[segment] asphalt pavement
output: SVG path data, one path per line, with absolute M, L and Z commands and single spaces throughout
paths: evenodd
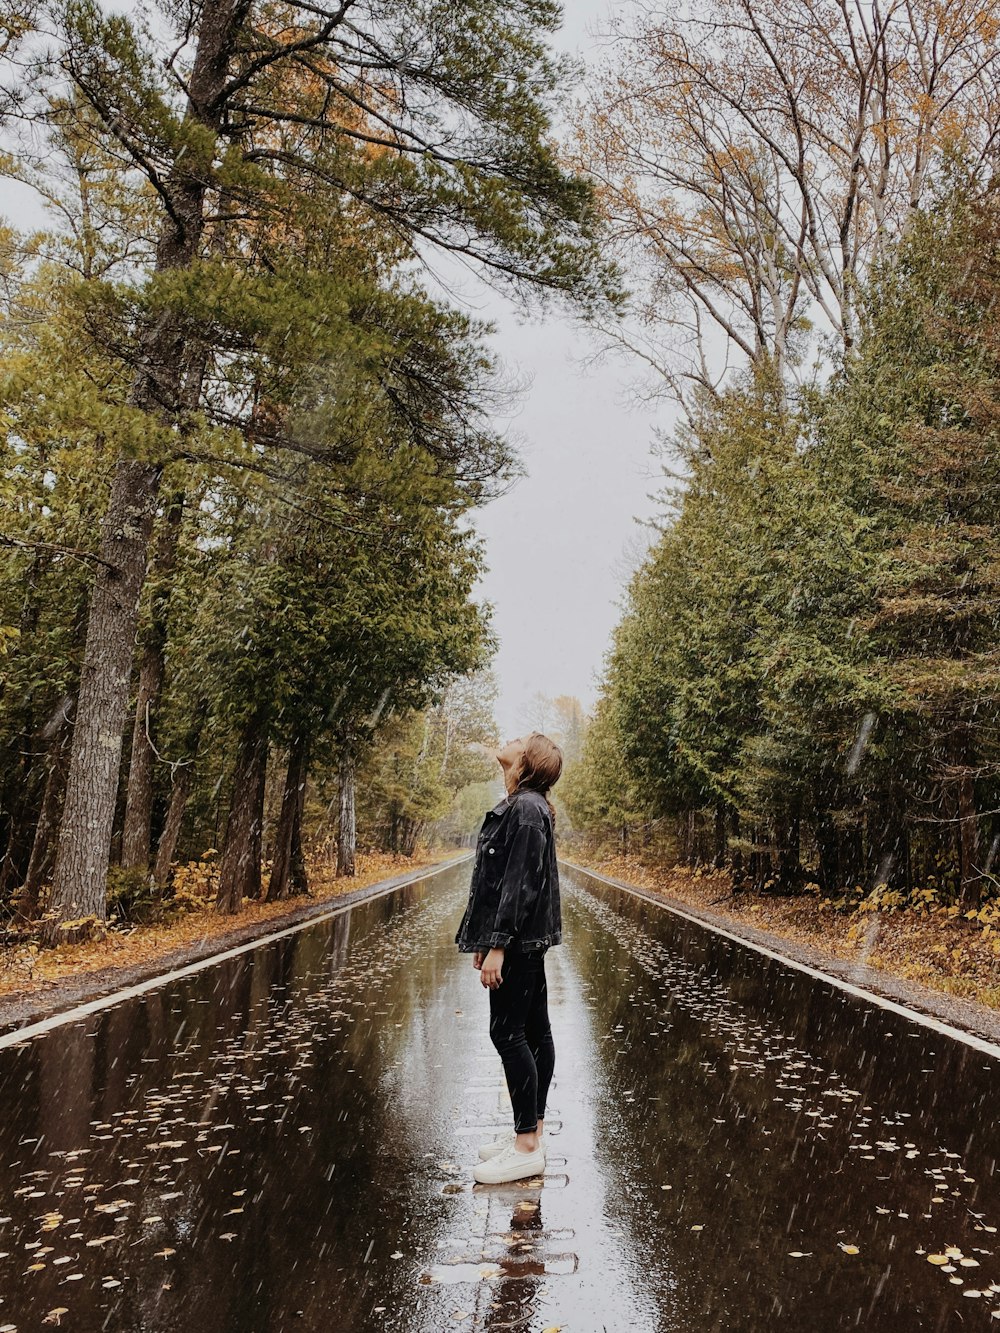
M 472 1183 L 476 1146 L 511 1124 L 501 1065 L 488 1039 L 488 994 L 453 942 L 472 867 L 466 863 L 0 1051 L 0 1331 L 59 1328 L 153 1333 L 438 1332 L 447 1328 L 571 1333 L 966 1329 L 992 1327 L 1000 1316 L 1000 1189 L 995 1175 L 998 1062 L 983 1052 L 619 891 L 563 877 L 564 943 L 548 952 L 547 971 L 556 1054 L 545 1177 L 492 1187 Z

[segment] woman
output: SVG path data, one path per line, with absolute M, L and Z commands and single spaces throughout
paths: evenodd
M 471 952 L 482 983 L 490 991 L 490 1037 L 502 1060 L 514 1115 L 514 1132 L 480 1148 L 474 1178 L 481 1183 L 500 1183 L 540 1174 L 545 1164 L 543 1133 L 546 1098 L 554 1066 L 554 1046 L 549 1023 L 544 959 L 548 947 L 561 941 L 561 917 L 554 834 L 555 811 L 547 795 L 561 773 L 563 759 L 559 747 L 539 732 L 509 741 L 495 753 L 503 771 L 507 795 L 486 815 L 479 836 L 468 904 L 454 939 L 462 952 Z

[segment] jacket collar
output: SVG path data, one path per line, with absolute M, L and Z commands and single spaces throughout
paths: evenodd
M 499 815 L 504 813 L 511 803 L 511 796 L 506 793 L 497 804 L 492 808 L 491 813 Z

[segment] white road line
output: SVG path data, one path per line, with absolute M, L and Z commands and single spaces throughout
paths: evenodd
M 405 886 L 416 883 L 463 863 L 471 857 L 461 857 L 438 866 L 431 870 L 389 884 L 384 890 L 313 916 L 292 926 L 255 939 L 128 987 L 79 1005 L 45 1019 L 0 1035 L 0 1050 L 29 1041 L 56 1028 L 149 992 L 170 983 L 317 925 Z
M 896 1014 L 951 1039 L 959 1041 L 992 1058 L 1000 1060 L 1000 1044 L 994 1043 L 915 1009 L 910 1008 L 754 942 L 661 900 L 650 892 L 620 882 L 581 866 L 559 859 L 570 870 L 610 885 L 618 890 L 627 892 L 662 909 L 786 966 L 832 986 L 866 1002 Z

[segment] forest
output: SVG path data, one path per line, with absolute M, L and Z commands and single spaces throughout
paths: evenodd
M 766 8 L 750 0 L 712 0 L 696 18 L 667 0 L 623 24 L 581 119 L 576 150 L 600 183 L 602 205 L 635 285 L 632 323 L 608 336 L 627 343 L 648 366 L 652 387 L 682 408 L 665 439 L 661 520 L 629 585 L 583 752 L 563 794 L 576 824 L 628 851 L 661 837 L 682 863 L 729 868 L 736 888 L 901 902 L 923 892 L 972 912 L 1000 889 L 1000 735 L 998 729 L 1000 581 L 1000 333 L 1000 212 L 996 148 L 1000 117 L 1000 8 L 993 5 L 828 6 L 807 0 Z
M 404 854 L 465 786 L 494 776 L 476 744 L 493 738 L 490 607 L 472 599 L 484 552 L 468 518 L 521 474 L 517 456 L 492 422 L 512 389 L 486 344 L 489 330 L 451 302 L 431 278 L 434 254 L 470 267 L 527 309 L 555 303 L 577 315 L 613 311 L 620 297 L 617 271 L 601 257 L 594 188 L 556 153 L 550 118 L 566 72 L 546 43 L 559 9 L 537 0 L 427 3 L 401 11 L 376 2 L 252 4 L 227 0 L 116 11 L 89 0 L 4 5 L 0 123 L 7 184 L 45 204 L 44 226 L 0 232 L 0 908 L 16 926 L 36 921 L 47 943 L 77 939 L 168 895 L 173 865 L 209 857 L 217 909 L 232 914 L 248 899 L 278 900 L 308 888 L 304 839 L 334 844 L 337 873 L 352 874 L 360 817 L 366 843 Z
M 471 518 L 524 474 L 517 451 L 496 425 L 516 389 L 490 350 L 490 331 L 433 280 L 435 258 L 466 266 L 521 307 L 583 322 L 598 346 L 638 369 L 637 392 L 663 404 L 659 516 L 626 591 L 581 753 L 574 738 L 560 797 L 574 835 L 629 848 L 656 835 L 678 860 L 730 870 L 737 887 L 850 895 L 932 890 L 970 910 L 996 894 L 999 844 L 1000 386 L 999 4 L 828 5 L 819 0 L 711 0 L 694 15 L 678 0 L 642 0 L 610 18 L 600 56 L 583 75 L 550 46 L 561 12 L 551 0 L 430 0 L 403 13 L 372 0 L 325 5 L 218 0 L 113 12 L 90 0 L 6 0 L 0 66 L 0 166 L 10 187 L 42 203 L 44 224 L 0 233 L 0 911 L 55 944 L 171 898 L 174 867 L 207 856 L 219 912 L 308 891 L 310 855 L 351 876 L 359 842 L 409 856 L 432 824 L 460 838 L 495 773 L 481 746 L 495 739 L 492 608 L 473 596 L 486 557 Z

